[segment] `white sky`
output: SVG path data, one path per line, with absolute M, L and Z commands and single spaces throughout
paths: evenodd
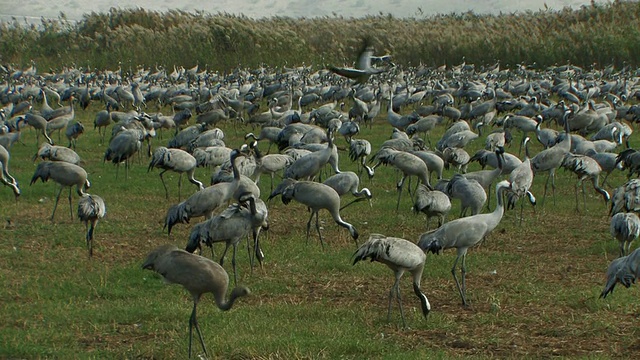
M 559 10 L 567 6 L 576 7 L 591 3 L 587 0 L 456 0 L 131 0 L 127 1 L 117 0 L 0 0 L 0 20 L 9 20 L 13 15 L 20 20 L 26 16 L 30 21 L 36 20 L 43 16 L 49 18 L 55 18 L 63 11 L 69 19 L 80 20 L 83 14 L 93 11 L 106 13 L 111 7 L 122 8 L 135 8 L 140 7 L 148 10 L 163 11 L 170 9 L 177 9 L 191 12 L 197 10 L 201 10 L 214 14 L 220 12 L 240 14 L 255 18 L 276 16 L 303 17 L 332 16 L 334 13 L 345 17 L 362 17 L 366 15 L 391 14 L 397 17 L 418 16 L 418 8 L 426 15 L 445 14 L 472 10 L 477 13 L 496 13 L 500 11 L 507 13 L 528 10 L 536 11 L 544 8 L 545 4 L 551 9 Z M 609 2 L 608 0 L 595 0 L 600 3 Z

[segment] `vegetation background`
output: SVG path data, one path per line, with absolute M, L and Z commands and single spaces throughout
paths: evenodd
M 570 62 L 588 69 L 593 65 L 601 68 L 612 63 L 619 68 L 627 64 L 635 66 L 640 58 L 640 2 L 615 1 L 607 4 L 594 3 L 576 10 L 543 11 L 496 15 L 479 15 L 468 13 L 431 16 L 423 18 L 396 18 L 392 16 L 370 16 L 355 19 L 342 17 L 300 18 L 277 17 L 258 19 L 223 14 L 189 13 L 176 10 L 163 13 L 138 9 L 86 14 L 78 23 L 66 22 L 63 15 L 57 20 L 42 20 L 40 25 L 25 25 L 18 20 L 0 23 L 0 62 L 25 66 L 33 59 L 41 71 L 69 65 L 99 69 L 117 69 L 120 65 L 125 72 L 139 65 L 148 67 L 158 65 L 170 68 L 175 65 L 187 68 L 198 65 L 211 71 L 227 72 L 237 67 L 313 65 L 320 66 L 353 61 L 353 48 L 358 48 L 362 37 L 369 36 L 379 53 L 390 52 L 399 64 L 434 66 L 458 64 L 464 59 L 479 66 L 500 61 L 507 67 L 522 63 L 535 64 L 538 68 Z

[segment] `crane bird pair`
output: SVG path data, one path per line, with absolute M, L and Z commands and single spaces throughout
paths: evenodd
M 464 306 L 468 306 L 466 295 L 466 286 L 465 282 L 466 272 L 466 257 L 468 249 L 480 243 L 489 233 L 495 229 L 500 222 L 504 213 L 503 196 L 503 192 L 510 189 L 510 184 L 507 180 L 503 180 L 496 185 L 496 194 L 497 204 L 495 210 L 491 213 L 474 215 L 449 221 L 434 231 L 428 232 L 421 235 L 418 245 L 423 251 L 438 254 L 443 250 L 450 248 L 456 248 L 457 255 L 451 270 L 455 283 Z M 456 275 L 456 266 L 461 259 L 461 268 L 462 280 L 460 284 Z
M 162 275 L 166 282 L 182 285 L 191 295 L 193 299 L 193 309 L 189 321 L 189 358 L 191 358 L 193 328 L 195 327 L 204 353 L 209 356 L 197 321 L 196 312 L 197 306 L 203 294 L 212 293 L 218 308 L 224 311 L 231 309 L 237 299 L 250 294 L 250 290 L 243 286 L 235 287 L 227 300 L 226 295 L 229 283 L 229 277 L 226 271 L 218 264 L 207 258 L 184 251 L 171 244 L 166 244 L 158 247 L 149 253 L 142 265 L 142 269 L 152 270 Z

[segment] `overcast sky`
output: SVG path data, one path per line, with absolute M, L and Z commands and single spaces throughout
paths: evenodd
M 471 10 L 477 13 L 496 13 L 500 11 L 507 13 L 528 10 L 534 11 L 544 9 L 545 3 L 550 9 L 559 10 L 567 6 L 575 8 L 591 2 L 583 0 L 444 0 L 131 0 L 127 1 L 117 0 L 0 0 L 0 20 L 7 20 L 14 16 L 20 19 L 25 18 L 56 17 L 63 11 L 69 19 L 81 19 L 83 14 L 93 11 L 106 13 L 111 7 L 122 8 L 141 8 L 158 11 L 173 9 L 188 11 L 201 10 L 211 13 L 225 12 L 244 15 L 255 18 L 270 17 L 275 15 L 293 17 L 313 17 L 337 14 L 346 17 L 362 17 L 366 15 L 391 14 L 397 17 L 419 16 L 419 9 L 426 15 L 443 14 L 465 12 Z M 595 0 L 601 3 L 610 1 L 606 0 Z

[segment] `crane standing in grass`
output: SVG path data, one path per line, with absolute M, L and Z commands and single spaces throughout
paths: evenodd
M 152 270 L 162 275 L 166 282 L 182 285 L 192 296 L 194 305 L 189 322 L 189 359 L 191 356 L 193 327 L 195 327 L 205 355 L 209 356 L 196 318 L 196 309 L 202 295 L 208 293 L 212 293 L 218 308 L 224 311 L 231 309 L 237 298 L 251 294 L 250 290 L 242 285 L 233 289 L 228 299 L 225 299 L 229 283 L 229 277 L 225 270 L 218 264 L 209 259 L 178 249 L 175 245 L 166 244 L 158 247 L 148 254 L 141 268 Z
M 48 181 L 50 178 L 61 186 L 59 190 L 54 204 L 54 208 L 50 219 L 53 221 L 58 202 L 62 191 L 65 187 L 69 187 L 69 200 L 71 219 L 73 219 L 73 213 L 71 191 L 72 187 L 76 185 L 76 190 L 79 196 L 84 196 L 85 194 L 84 190 L 90 188 L 90 183 L 87 178 L 87 174 L 85 170 L 79 166 L 64 162 L 58 162 L 44 161 L 46 162 L 39 163 L 31 180 L 31 185 L 40 179 L 44 182 Z
M 399 281 L 406 270 L 413 275 L 413 289 L 415 294 L 420 300 L 423 316 L 426 318 L 431 308 L 430 304 L 426 296 L 420 289 L 421 278 L 425 264 L 426 256 L 424 252 L 412 242 L 401 238 L 389 237 L 379 234 L 371 234 L 367 242 L 360 246 L 353 256 L 354 260 L 353 265 L 362 260 L 370 259 L 387 265 L 395 274 L 395 281 L 390 290 L 388 308 L 387 321 L 390 322 L 392 303 L 394 295 L 395 295 L 401 315 L 403 326 L 406 327 L 406 323 L 402 306 L 399 285 Z
M 634 213 L 618 213 L 611 217 L 610 228 L 610 234 L 620 242 L 620 256 L 628 255 L 630 250 L 631 242 L 640 236 L 640 218 Z
M 179 189 L 179 201 L 181 197 L 181 184 L 182 174 L 186 172 L 188 176 L 188 180 L 197 186 L 199 191 L 204 189 L 203 183 L 195 179 L 194 175 L 197 164 L 195 157 L 183 150 L 174 148 L 158 147 L 154 152 L 148 168 L 148 172 L 155 167 L 163 169 L 159 174 L 165 191 L 166 197 L 168 200 L 168 190 L 164 181 L 163 174 L 170 170 L 179 173 L 178 187 Z
M 86 193 L 81 198 L 78 204 L 78 217 L 85 225 L 86 230 L 87 228 L 86 240 L 89 256 L 92 257 L 93 251 L 93 244 L 92 246 L 94 230 L 99 220 L 103 218 L 106 214 L 106 208 L 104 200 L 99 196 Z
M 324 209 L 328 210 L 335 222 L 339 225 L 348 229 L 356 245 L 359 234 L 355 227 L 351 224 L 343 220 L 340 215 L 340 198 L 337 192 L 329 186 L 324 184 L 308 181 L 298 181 L 291 179 L 284 179 L 282 183 L 276 187 L 269 197 L 268 200 L 278 195 L 282 194 L 282 202 L 286 205 L 293 199 L 308 207 L 312 211 L 306 227 L 307 242 L 308 241 L 311 223 L 314 216 L 316 217 L 316 229 L 318 233 L 322 247 L 324 248 L 324 243 L 320 229 L 318 217 L 319 210 Z
M 451 271 L 464 306 L 468 306 L 466 295 L 466 286 L 465 282 L 466 270 L 466 256 L 468 249 L 480 243 L 489 233 L 495 229 L 500 222 L 504 213 L 503 196 L 503 192 L 510 187 L 510 183 L 504 179 L 496 185 L 496 194 L 497 204 L 495 209 L 492 213 L 480 214 L 453 220 L 446 223 L 436 230 L 422 234 L 417 245 L 424 251 L 439 254 L 440 251 L 449 248 L 456 248 L 457 254 Z M 456 268 L 459 260 L 462 260 L 461 268 L 462 276 L 462 282 L 460 283 L 456 275 Z

